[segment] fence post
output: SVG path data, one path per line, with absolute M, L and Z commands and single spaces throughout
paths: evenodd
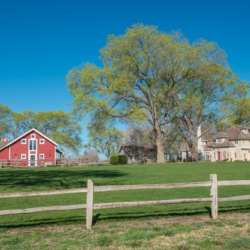
M 40 157 L 40 166 L 44 166 L 43 161 L 43 157 L 41 155 Z
M 65 158 L 63 153 L 61 160 L 61 165 L 64 166 L 65 164 Z
M 19 157 L 15 156 L 15 167 L 18 167 L 18 158 Z
M 212 199 L 211 206 L 211 214 L 213 219 L 216 219 L 218 215 L 218 200 L 217 183 L 217 174 L 211 174 L 210 177 L 211 182 L 212 180 L 211 192 L 210 194 Z
M 92 180 L 88 179 L 87 184 L 87 200 L 86 204 L 87 202 L 86 217 L 86 224 L 87 230 L 91 230 L 92 226 L 93 207 L 93 196 L 94 186 Z
M 79 166 L 81 166 L 81 157 L 79 155 Z

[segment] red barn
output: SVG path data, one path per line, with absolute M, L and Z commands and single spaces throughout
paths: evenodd
M 61 156 L 63 152 L 57 149 L 58 144 L 44 135 L 40 132 L 33 128 L 27 132 L 15 139 L 16 140 L 10 141 L 5 138 L 1 140 L 0 145 L 0 162 L 4 162 L 9 161 L 9 165 L 14 165 L 18 158 L 18 166 L 37 166 L 41 165 L 41 159 L 43 164 L 48 165 L 56 165 L 56 152 Z

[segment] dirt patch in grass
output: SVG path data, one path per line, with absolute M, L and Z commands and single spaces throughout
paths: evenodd
M 201 249 L 250 249 L 250 218 L 249 214 L 241 213 L 225 214 L 214 220 L 206 216 L 173 217 L 169 218 L 148 220 L 111 223 L 97 223 L 91 231 L 87 231 L 84 224 L 78 225 L 59 226 L 28 229 L 19 229 L 2 231 L 0 235 L 0 244 L 3 250 L 16 249 L 36 250 L 62 249 L 98 249 L 172 249 L 176 250 Z
M 129 227 L 133 227 L 140 228 L 145 227 L 149 225 L 153 225 L 156 227 L 168 227 L 176 223 L 180 223 L 184 225 L 189 225 L 195 223 L 202 223 L 206 222 L 215 223 L 221 220 L 238 220 L 242 221 L 238 225 L 240 228 L 240 225 L 244 225 L 245 221 L 250 221 L 250 216 L 246 213 L 231 213 L 229 214 L 224 214 L 217 217 L 219 218 L 215 220 L 207 216 L 196 216 L 174 217 L 170 217 L 161 219 L 157 219 L 141 221 L 129 221 L 125 222 L 107 223 L 96 223 L 93 227 L 93 229 L 97 228 L 104 229 L 110 231 L 116 229 L 123 229 L 125 232 Z M 80 230 L 83 232 L 87 232 L 85 224 L 80 224 L 78 225 L 64 226 L 42 227 L 34 228 L 25 230 L 21 229 L 13 229 L 5 231 L 4 234 L 15 236 L 19 236 L 25 234 L 30 234 L 36 232 L 45 232 L 49 233 L 56 232 L 64 232 L 66 231 L 70 233 L 75 230 Z

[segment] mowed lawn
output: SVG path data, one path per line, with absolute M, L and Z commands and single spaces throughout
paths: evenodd
M 218 180 L 250 180 L 250 162 L 233 162 L 207 163 L 201 163 L 181 163 L 134 165 L 110 166 L 71 167 L 65 168 L 57 167 L 37 168 L 15 169 L 13 168 L 0 170 L 0 193 L 54 190 L 77 188 L 82 188 L 86 187 L 87 179 L 91 179 L 95 185 L 122 185 L 179 183 L 209 181 L 211 174 L 218 174 Z M 94 210 L 94 223 L 125 221 L 130 220 L 141 220 L 166 217 L 170 216 L 197 215 L 205 215 L 210 216 L 210 203 L 193 203 L 191 204 L 182 204 L 160 205 L 140 207 L 106 209 L 100 210 Z M 150 190 L 138 190 L 106 192 L 94 193 L 94 203 L 103 203 L 123 201 L 147 201 L 186 198 L 201 198 L 210 197 L 210 187 L 198 187 L 194 188 L 189 188 Z M 0 228 L 10 228 L 31 227 L 49 225 L 62 225 L 81 224 L 85 223 L 85 219 L 86 209 L 81 210 L 59 211 L 37 213 L 16 215 L 0 216 Z M 0 198 L 0 210 L 15 209 L 20 209 L 49 206 L 82 204 L 86 204 L 86 193 L 73 194 L 10 198 Z M 245 201 L 225 202 L 219 203 L 219 214 L 229 212 L 249 212 L 250 206 L 250 200 Z M 250 186 L 229 186 L 229 187 L 218 187 L 218 197 L 224 197 L 246 195 L 250 195 Z

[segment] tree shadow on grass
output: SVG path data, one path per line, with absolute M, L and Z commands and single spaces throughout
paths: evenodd
M 23 171 L 2 171 L 0 177 L 0 185 L 1 191 L 20 188 L 21 190 L 27 188 L 32 189 L 32 187 L 39 187 L 39 186 L 43 188 L 41 191 L 44 191 L 44 187 L 48 190 L 49 188 L 58 189 L 79 188 L 83 188 L 87 186 L 87 179 L 96 178 L 116 178 L 125 176 L 126 174 L 120 171 L 116 170 L 72 170 L 74 171 L 66 170 L 42 170 L 38 171 L 36 170 L 30 169 Z M 95 185 L 100 185 L 100 183 L 95 183 Z M 116 181 L 119 183 L 119 180 Z
M 172 210 L 164 212 L 160 211 L 144 212 L 121 213 L 109 214 L 105 214 L 99 213 L 93 216 L 93 226 L 99 221 L 110 222 L 128 221 L 142 219 L 157 219 L 169 217 L 188 216 L 199 216 L 197 215 L 211 216 L 211 211 L 210 207 L 205 207 L 205 210 L 199 209 L 186 210 L 181 209 L 177 210 Z M 49 226 L 64 225 L 83 224 L 84 227 L 86 222 L 85 216 L 73 216 L 73 217 L 50 219 L 34 220 L 28 221 L 18 224 L 0 224 L 0 229 L 22 228 L 38 226 Z M 247 212 L 249 212 L 250 206 L 236 206 L 232 208 L 226 207 L 219 207 L 219 213 Z

